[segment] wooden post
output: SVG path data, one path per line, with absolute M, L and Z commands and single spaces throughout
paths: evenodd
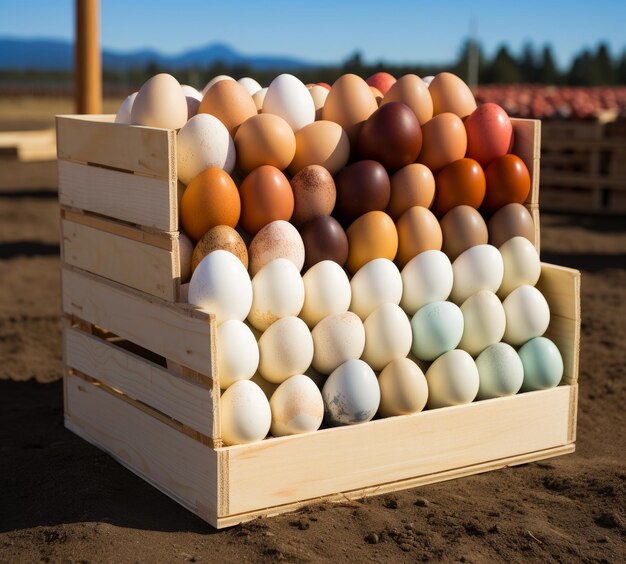
M 76 0 L 75 4 L 76 16 L 75 57 L 75 93 L 76 113 L 81 114 L 99 114 L 102 110 L 101 55 L 99 41 L 99 0 Z

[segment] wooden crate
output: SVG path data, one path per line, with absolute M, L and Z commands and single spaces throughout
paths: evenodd
M 55 190 L 57 185 L 56 144 L 54 129 L 48 130 L 24 131 L 14 131 L 0 132 L 0 193 L 10 193 L 34 190 Z

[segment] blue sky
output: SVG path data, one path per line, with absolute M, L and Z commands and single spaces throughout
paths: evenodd
M 583 47 L 595 47 L 602 39 L 608 43 L 614 56 L 626 49 L 626 2 L 622 0 L 567 1 L 531 0 L 520 2 L 481 0 L 363 0 L 357 1 L 317 0 L 101 0 L 103 46 L 117 50 L 129 50 L 149 47 L 171 54 L 217 41 L 227 43 L 242 52 L 253 54 L 287 54 L 321 62 L 341 62 L 358 48 L 369 63 L 384 60 L 398 62 L 447 62 L 455 58 L 473 20 L 477 27 L 479 41 L 490 56 L 501 43 L 507 43 L 517 52 L 528 39 L 538 46 L 548 42 L 553 45 L 558 63 L 564 64 Z M 0 0 L 0 35 L 73 39 L 73 0 Z

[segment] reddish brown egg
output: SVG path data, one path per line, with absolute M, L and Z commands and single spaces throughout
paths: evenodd
M 384 96 L 391 87 L 396 81 L 395 77 L 388 73 L 383 71 L 375 73 L 366 79 L 366 82 L 369 86 L 377 88 L 382 94 Z
M 472 112 L 464 121 L 467 134 L 467 156 L 473 158 L 483 166 L 487 165 L 496 158 L 505 154 L 509 151 L 513 141 L 513 131 L 512 124 L 508 115 L 499 105 L 492 103 L 485 103 Z
M 463 122 L 458 116 L 452 113 L 445 112 L 437 115 L 422 125 L 423 144 L 417 161 L 429 167 L 434 175 L 446 165 L 464 157 L 467 149 L 467 136 Z
M 428 208 L 432 205 L 435 194 L 435 180 L 433 175 L 429 168 L 424 165 L 416 163 L 412 163 L 398 170 L 391 178 L 391 195 L 389 204 L 386 211 L 396 221 L 402 213 L 411 207 L 416 206 L 420 206 Z
M 442 232 L 438 221 L 431 211 L 426 208 L 418 206 L 414 206 L 405 211 L 400 217 L 396 223 L 396 227 L 398 235 L 398 251 L 395 259 L 398 266 L 401 270 L 416 255 L 428 250 L 440 250 L 442 246 Z
M 453 208 L 444 215 L 440 222 L 443 238 L 443 245 L 442 250 L 452 262 L 464 251 L 474 246 L 488 243 L 488 230 L 482 215 L 475 208 L 465 205 L 461 205 Z
M 515 236 L 522 236 L 535 243 L 535 227 L 533 219 L 530 213 L 523 204 L 513 203 L 504 206 L 497 211 L 490 219 L 488 223 L 489 243 L 498 248 L 504 243 Z
M 343 219 L 349 222 L 368 212 L 376 210 L 385 210 L 390 200 L 390 180 L 385 168 L 378 162 L 371 160 L 364 160 L 352 164 L 343 169 L 337 178 L 337 210 Z
M 293 224 L 299 227 L 318 216 L 330 215 L 334 208 L 336 200 L 336 187 L 332 176 L 328 170 L 319 165 L 309 165 L 300 170 L 290 181 L 294 196 L 294 211 L 291 220 Z
M 485 196 L 486 184 L 485 175 L 481 166 L 474 159 L 462 158 L 447 165 L 440 170 L 436 177 L 436 191 L 433 211 L 440 218 L 455 206 L 466 205 L 478 209 Z
M 530 190 L 530 175 L 528 169 L 522 160 L 515 155 L 507 154 L 493 160 L 485 169 L 486 187 L 486 192 L 482 207 L 487 213 L 491 213 L 510 203 L 524 203 Z
M 348 256 L 348 239 L 345 232 L 339 223 L 333 218 L 329 216 L 319 216 L 310 220 L 301 228 L 300 232 L 305 248 L 305 257 L 304 270 L 307 270 L 315 264 L 324 260 L 332 260 L 342 266 L 346 263 Z
M 386 258 L 394 261 L 398 248 L 398 236 L 394 222 L 388 215 L 381 211 L 371 211 L 361 216 L 352 223 L 347 231 L 349 246 L 349 251 L 347 264 L 349 269 L 353 274 L 366 263 L 377 258 Z

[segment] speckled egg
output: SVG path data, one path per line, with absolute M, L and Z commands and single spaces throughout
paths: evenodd
M 256 234 L 248 249 L 249 261 L 249 272 L 252 277 L 268 263 L 277 258 L 285 258 L 291 261 L 300 271 L 304 265 L 305 249 L 302 239 L 297 229 L 289 222 L 282 220 L 277 220 L 266 225 Z
M 201 260 L 211 252 L 221 249 L 230 252 L 238 258 L 246 269 L 248 268 L 248 254 L 245 242 L 236 230 L 229 226 L 225 225 L 219 225 L 212 228 L 203 235 L 197 243 L 193 251 L 191 259 L 191 265 L 192 273 L 196 269 Z
M 317 216 L 326 216 L 331 214 L 334 208 L 337 194 L 334 180 L 330 172 L 321 165 L 308 165 L 300 170 L 290 181 L 294 196 L 294 211 L 291 220 L 294 225 L 301 226 Z
M 278 437 L 316 431 L 322 423 L 324 414 L 324 402 L 320 391 L 312 379 L 304 375 L 294 375 L 281 384 L 272 395 L 270 402 L 272 414 L 271 435 Z

